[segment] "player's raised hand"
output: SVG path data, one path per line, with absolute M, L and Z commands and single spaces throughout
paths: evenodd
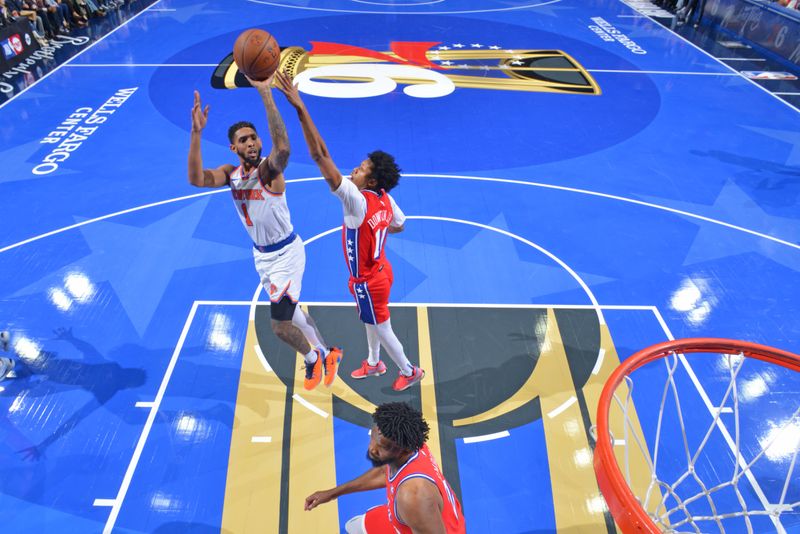
M 199 92 L 195 90 L 194 93 L 194 104 L 192 110 L 192 131 L 199 133 L 206 127 L 209 109 L 208 104 L 203 110 Z
M 274 84 L 275 72 L 271 76 L 264 80 L 255 80 L 251 78 L 245 74 L 245 78 L 247 79 L 251 86 L 255 88 L 261 92 L 270 90 Z
M 292 78 L 287 75 L 283 72 L 277 71 L 274 75 L 277 81 L 276 87 L 282 92 L 283 92 L 289 102 L 295 107 L 301 107 L 303 104 L 299 91 Z
M 305 500 L 305 507 L 304 505 L 305 512 L 311 510 L 321 504 L 329 502 L 333 498 L 333 494 L 331 490 L 325 491 L 318 491 L 309 496 Z

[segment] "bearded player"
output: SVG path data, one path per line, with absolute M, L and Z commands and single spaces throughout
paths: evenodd
M 463 534 L 467 531 L 461 505 L 442 473 L 425 442 L 428 437 L 429 427 L 421 414 L 406 403 L 387 403 L 379 406 L 374 413 L 367 456 L 374 467 L 358 478 L 328 490 L 315 492 L 305 499 L 305 510 L 311 510 L 317 506 L 349 493 L 386 488 L 387 504 L 371 508 L 364 514 L 352 518 L 344 525 L 347 534 L 411 534 L 420 533 L 443 534 Z
M 191 184 L 198 187 L 218 188 L 226 185 L 230 188 L 234 205 L 241 221 L 252 240 L 255 266 L 263 286 L 269 295 L 272 331 L 283 341 L 304 356 L 306 370 L 304 384 L 306 390 L 313 390 L 324 377 L 324 384 L 329 387 L 335 379 L 342 356 L 342 350 L 335 347 L 328 349 L 312 318 L 298 306 L 305 263 L 305 254 L 303 240 L 294 232 L 286 199 L 284 171 L 288 162 L 290 147 L 284 123 L 272 97 L 272 77 L 264 81 L 248 80 L 258 90 L 266 110 L 272 147 L 268 157 L 262 157 L 262 141 L 251 122 L 239 122 L 231 126 L 228 132 L 231 150 L 239 158 L 239 165 L 226 164 L 212 169 L 204 168 L 201 155 L 201 133 L 207 123 L 209 107 L 202 108 L 199 92 L 195 91 L 192 112 L 192 124 L 190 148 L 188 158 L 188 177 Z

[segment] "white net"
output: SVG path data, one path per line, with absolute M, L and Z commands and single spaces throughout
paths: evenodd
M 800 443 L 800 388 L 796 372 L 737 354 L 681 354 L 672 352 L 663 360 L 652 362 L 635 371 L 616 389 L 609 412 L 615 455 L 622 473 L 640 504 L 663 532 L 726 532 L 733 533 L 800 532 L 800 476 L 795 471 Z

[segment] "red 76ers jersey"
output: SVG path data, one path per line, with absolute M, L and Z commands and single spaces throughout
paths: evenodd
M 460 503 L 456 497 L 432 456 L 426 444 L 411 457 L 392 477 L 390 473 L 390 467 L 386 466 L 387 511 L 389 521 L 398 534 L 413 534 L 412 530 L 398 518 L 396 502 L 396 495 L 405 481 L 412 478 L 423 478 L 436 485 L 443 501 L 442 518 L 447 534 L 462 534 L 466 532 L 465 522 Z
M 346 261 L 352 278 L 360 279 L 367 278 L 373 274 L 385 260 L 384 246 L 389 226 L 393 218 L 393 210 L 387 194 L 379 194 L 369 190 L 361 191 L 367 202 L 366 214 L 362 223 L 358 228 L 351 228 L 343 227 L 343 244 Z

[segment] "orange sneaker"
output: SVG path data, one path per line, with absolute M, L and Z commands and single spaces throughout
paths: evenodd
M 323 370 L 323 357 L 317 350 L 318 357 L 314 363 L 305 363 L 306 371 L 305 370 L 304 389 L 309 391 L 314 390 L 321 381 Z
M 351 377 L 357 379 L 362 379 L 371 376 L 379 376 L 386 373 L 387 369 L 384 363 L 380 359 L 375 366 L 370 366 L 366 358 L 359 368 L 355 370 L 351 373 Z
M 398 391 L 406 390 L 423 379 L 425 375 L 425 371 L 420 368 L 412 366 L 413 373 L 409 376 L 405 376 L 400 372 L 398 377 L 394 382 L 392 386 L 393 390 Z
M 325 358 L 324 367 L 325 378 L 324 379 L 324 386 L 330 387 L 336 377 L 338 372 L 338 368 L 343 356 L 343 352 L 341 348 L 335 347 L 331 347 L 328 354 Z

